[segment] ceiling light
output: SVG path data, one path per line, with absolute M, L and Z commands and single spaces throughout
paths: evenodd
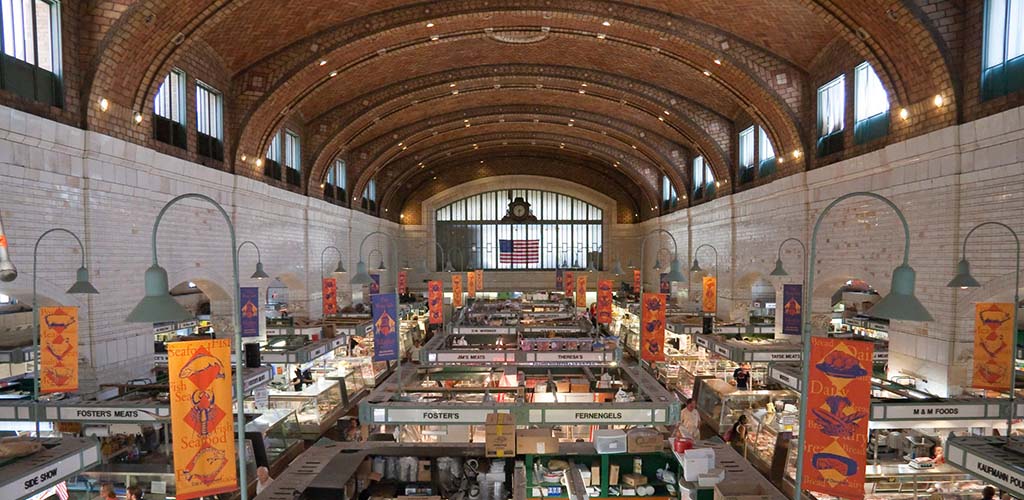
M 319 62 L 319 66 L 323 66 L 327 64 L 327 61 L 325 60 L 320 60 Z
M 459 90 L 457 89 L 456 89 L 451 92 L 452 95 L 457 95 L 459 94 Z
M 388 212 L 388 208 L 384 208 L 386 209 L 383 211 Z
M 659 120 L 663 122 L 664 122 L 664 117 L 658 117 Z
M 944 99 L 942 95 L 938 94 L 934 97 L 933 102 L 936 107 L 942 107 L 944 103 Z
M 325 183 L 321 183 L 320 186 L 322 188 L 324 188 L 325 187 Z
M 586 92 L 585 90 L 581 89 L 577 92 L 580 94 L 585 94 Z
M 717 65 L 721 65 L 722 63 L 720 59 L 716 58 L 712 61 Z
M 426 27 L 428 28 L 432 28 L 436 25 L 432 22 L 428 22 L 427 24 L 426 22 Z
M 570 122 L 573 122 L 576 121 L 572 118 L 569 119 Z
M 241 161 L 245 162 L 247 159 L 247 155 L 243 154 L 241 156 Z
M 329 77 L 333 78 L 333 77 L 337 76 L 338 72 L 339 71 L 335 70 L 329 73 Z
M 404 144 L 404 142 L 400 142 L 399 141 L 398 146 L 403 146 Z
M 798 150 L 794 150 L 792 154 L 794 159 L 799 159 L 802 155 L 802 154 L 801 150 L 797 149 Z
M 779 156 L 777 159 L 777 163 L 781 164 L 784 163 L 784 156 Z
M 602 33 L 600 34 L 598 34 L 597 37 L 599 39 L 605 39 L 606 37 L 606 35 Z
M 257 167 L 261 167 L 263 164 L 263 160 L 264 159 L 260 158 L 255 161 Z
M 463 121 L 468 123 L 470 121 L 467 119 L 463 119 L 465 120 Z
M 711 72 L 707 70 L 704 70 L 703 73 L 704 75 L 709 77 L 711 76 Z
M 465 126 L 466 128 L 467 126 L 467 128 L 471 126 L 471 124 L 470 123 L 466 123 Z
M 574 126 L 574 124 L 570 122 L 571 123 L 567 123 L 567 126 L 572 127 Z
M 404 214 L 400 214 L 400 219 L 404 219 Z
M 433 35 L 429 38 L 433 41 L 435 41 L 439 40 L 439 35 L 435 35 L 437 34 Z
M 665 110 L 663 111 L 665 115 L 670 115 L 670 112 L 667 110 Z
M 635 151 L 637 148 L 637 146 L 636 145 L 632 145 L 632 147 Z
M 109 102 L 107 98 L 101 98 L 99 101 L 99 105 L 100 109 L 104 112 L 108 110 L 109 106 Z
M 452 88 L 452 87 L 456 87 L 456 83 L 452 82 L 454 83 L 450 83 L 449 87 Z
M 437 176 L 433 176 L 432 180 L 437 180 Z
M 901 108 L 899 112 L 899 117 L 904 120 L 908 119 L 910 114 L 908 109 L 906 108 Z
M 722 184 L 718 181 L 716 181 L 716 187 L 720 187 L 721 185 Z
M 606 20 L 601 23 L 603 27 L 604 26 L 607 27 L 611 25 L 611 23 L 610 22 Z
M 589 85 L 585 82 L 584 82 L 582 83 L 581 84 L 582 87 L 586 87 Z
M 142 122 L 143 118 L 142 113 L 137 111 L 133 113 L 133 119 L 136 124 L 140 124 Z

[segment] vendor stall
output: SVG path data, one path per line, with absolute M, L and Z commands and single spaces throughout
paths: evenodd
M 1016 498 L 1024 498 L 1024 453 L 1018 451 L 1024 449 L 1024 437 L 1014 437 L 1011 441 L 1012 447 L 1008 447 L 1006 437 L 988 437 L 965 436 L 950 438 L 946 444 L 946 456 L 950 465 L 988 484 L 994 485 L 1008 492 Z
M 245 426 L 245 437 L 252 445 L 255 461 L 260 466 L 267 466 L 271 475 L 275 476 L 285 470 L 295 457 L 303 451 L 304 445 L 300 432 L 297 416 L 295 410 L 279 409 L 262 411 L 259 415 L 247 422 Z
M 347 409 L 343 401 L 340 383 L 338 380 L 328 380 L 320 379 L 304 387 L 301 391 L 270 389 L 268 393 L 268 408 L 272 410 L 287 410 L 296 412 L 300 434 L 303 438 L 313 440 L 317 439 L 330 429 L 335 426 L 340 417 L 346 413 Z M 257 411 L 256 407 L 247 407 L 246 411 Z
M 20 500 L 46 490 L 63 481 L 72 483 L 75 476 L 97 465 L 100 461 L 99 443 L 94 439 L 88 438 L 67 437 L 56 439 L 43 439 L 39 450 L 21 457 L 8 459 L 0 462 L 0 499 Z M 69 483 L 69 489 L 74 489 L 74 485 Z

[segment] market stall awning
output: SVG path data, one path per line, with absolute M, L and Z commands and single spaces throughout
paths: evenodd
M 948 463 L 982 480 L 1008 492 L 1015 498 L 1024 498 L 1024 455 L 1007 449 L 1007 437 L 984 437 L 968 436 L 966 437 L 952 437 L 947 440 L 945 454 Z M 1012 440 L 1020 447 L 1024 447 L 1024 438 L 1015 436 Z
M 19 500 L 45 490 L 73 475 L 90 468 L 100 462 L 100 448 L 97 440 L 90 438 L 43 439 L 44 448 L 34 454 L 0 465 L 0 498 L 7 500 Z

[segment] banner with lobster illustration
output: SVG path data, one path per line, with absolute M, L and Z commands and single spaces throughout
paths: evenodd
M 717 282 L 715 277 L 709 276 L 704 276 L 702 282 L 702 311 L 706 313 L 717 313 Z
M 176 498 L 185 500 L 238 490 L 232 408 L 231 339 L 226 339 L 205 340 L 167 343 L 172 425 L 174 429 L 173 438 L 173 455 L 176 485 Z
M 587 308 L 586 296 L 587 280 L 587 275 L 582 275 L 576 278 L 577 282 L 576 284 L 575 297 L 575 303 L 576 307 Z
M 474 271 L 469 271 L 467 274 L 467 294 L 468 298 L 475 298 L 477 289 L 476 279 L 476 275 Z
M 241 321 L 241 337 L 259 337 L 259 332 L 261 311 L 259 297 L 259 287 L 240 287 L 239 290 Z
M 428 281 L 428 315 L 430 324 L 443 324 L 443 285 L 441 281 Z
M 463 296 L 462 279 L 461 274 L 454 274 L 451 276 L 452 296 L 452 304 L 453 308 L 459 308 L 463 306 Z
M 807 432 L 804 459 L 803 487 L 808 490 L 848 499 L 864 499 L 866 452 L 871 394 L 871 378 L 874 343 L 854 340 L 814 337 L 811 341 L 810 372 L 808 380 L 806 425 L 800 429 Z
M 972 387 L 977 388 L 1004 391 L 1009 391 L 1012 376 L 1011 361 L 1014 351 L 1013 303 L 977 303 L 975 315 L 975 344 L 973 366 L 973 378 Z
M 603 324 L 609 324 L 612 322 L 613 280 L 599 280 L 598 284 L 597 305 L 596 311 L 597 317 L 597 322 Z
M 40 339 L 40 393 L 77 392 L 79 383 L 78 362 L 78 307 L 57 306 L 57 307 L 39 307 Z
M 649 362 L 664 361 L 664 344 L 666 320 L 666 296 L 660 293 L 645 292 L 641 298 L 641 359 Z
M 398 288 L 400 294 L 405 294 L 407 291 L 407 282 L 408 278 L 407 275 L 407 271 L 400 271 L 398 274 Z
M 322 281 L 322 312 L 324 316 L 336 315 L 338 311 L 337 300 L 336 278 L 324 278 Z
M 565 294 L 567 298 L 573 296 L 576 285 L 573 271 L 565 271 L 564 274 L 564 288 Z
M 483 269 L 477 269 L 474 271 L 476 278 L 476 289 L 479 291 L 483 291 L 484 287 L 483 275 L 484 273 Z
M 639 293 L 641 285 L 641 272 L 638 268 L 633 271 L 633 293 Z

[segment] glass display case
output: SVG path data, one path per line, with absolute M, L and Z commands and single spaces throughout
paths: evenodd
M 906 464 L 870 465 L 866 467 L 864 500 L 914 500 L 918 499 L 965 500 L 981 498 L 981 493 L 986 484 L 946 464 L 937 465 L 930 469 L 917 469 Z M 786 491 L 792 492 L 797 450 L 794 446 L 789 453 L 793 466 L 791 471 L 787 466 Z M 841 500 L 840 498 L 814 492 L 809 498 L 820 500 Z
M 252 444 L 256 461 L 259 466 L 268 466 L 272 476 L 287 467 L 288 463 L 303 450 L 303 445 L 297 416 L 294 410 L 284 409 L 264 410 L 254 419 L 246 423 L 245 429 L 246 437 Z
M 797 412 L 781 413 L 749 410 L 745 412 L 748 419 L 748 430 L 744 444 L 743 453 L 745 458 L 764 475 L 777 484 L 783 479 L 791 443 L 795 447 L 799 420 Z M 792 462 L 795 470 L 795 454 Z
M 725 381 L 717 379 L 702 379 L 697 382 L 696 398 L 698 411 L 703 422 L 720 435 L 724 435 L 744 412 L 765 409 L 770 402 L 782 401 L 794 401 L 795 392 L 786 390 L 762 390 L 740 391 Z
M 321 379 L 299 391 L 282 391 L 273 389 L 269 391 L 268 407 L 272 410 L 282 409 L 295 410 L 300 431 L 303 436 L 313 436 L 317 438 L 329 429 L 341 415 L 343 408 L 341 390 L 339 382 Z

